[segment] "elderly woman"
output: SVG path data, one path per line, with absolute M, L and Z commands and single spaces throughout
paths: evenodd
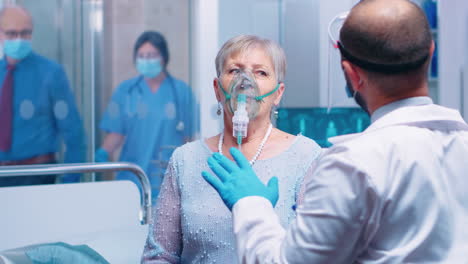
M 216 68 L 218 77 L 214 80 L 214 90 L 220 106 L 218 113 L 224 112 L 224 129 L 218 136 L 189 143 L 177 149 L 172 156 L 159 196 L 142 259 L 143 263 L 216 263 L 236 263 L 235 242 L 230 211 L 226 207 L 215 190 L 200 176 L 202 171 L 207 170 L 206 160 L 215 152 L 229 154 L 228 149 L 232 147 L 240 147 L 243 154 L 248 158 L 256 173 L 264 182 L 268 182 L 273 176 L 277 176 L 280 182 L 279 199 L 275 209 L 285 228 L 295 216 L 293 208 L 296 202 L 298 190 L 304 176 L 310 165 L 320 152 L 320 147 L 313 141 L 300 135 L 296 136 L 284 132 L 272 127 L 270 117 L 273 108 L 278 105 L 285 90 L 284 82 L 286 62 L 283 50 L 274 42 L 254 36 L 242 35 L 228 40 L 221 48 L 216 58 Z

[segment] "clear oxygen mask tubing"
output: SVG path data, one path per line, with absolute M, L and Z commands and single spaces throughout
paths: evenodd
M 341 57 L 339 52 L 335 52 L 338 50 L 338 44 L 340 31 L 346 19 L 349 14 L 349 10 L 336 15 L 328 24 L 328 35 L 329 39 L 328 52 L 327 75 L 327 113 L 330 113 L 331 109 L 333 105 L 333 87 L 337 84 L 332 82 L 336 81 L 335 75 L 337 72 L 333 71 L 337 69 L 342 77 L 340 63 L 341 65 Z

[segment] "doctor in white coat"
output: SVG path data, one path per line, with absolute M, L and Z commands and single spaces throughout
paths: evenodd
M 428 95 L 427 71 L 434 46 L 424 13 L 415 4 L 405 0 L 366 0 L 359 3 L 351 10 L 340 32 L 339 48 L 342 56 L 342 66 L 350 92 L 359 104 L 371 114 L 372 124 L 362 133 L 338 137 L 333 140 L 333 145 L 312 168 L 305 182 L 305 199 L 297 208 L 297 218 L 286 231 L 282 228 L 273 209 L 277 199 L 277 187 L 260 182 L 246 160 L 238 150 L 231 149 L 232 160 L 216 153 L 207 161 L 215 175 L 204 171 L 203 176 L 220 194 L 226 204 L 233 205 L 232 211 L 239 259 L 245 263 L 468 263 L 468 126 L 457 111 L 433 104 Z

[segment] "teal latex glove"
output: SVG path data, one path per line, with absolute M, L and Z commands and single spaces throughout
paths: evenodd
M 226 157 L 218 153 L 214 153 L 213 156 L 208 159 L 208 164 L 211 169 L 216 175 L 215 176 L 208 172 L 204 171 L 202 173 L 203 178 L 219 193 L 226 206 L 231 210 L 235 203 L 242 198 L 250 196 L 260 196 L 266 198 L 271 202 L 273 207 L 275 206 L 279 196 L 278 185 L 278 177 L 272 177 L 266 187 L 256 175 L 249 163 L 249 162 L 239 150 L 231 147 L 230 152 L 237 164 L 233 162 Z
M 31 261 L 35 264 L 66 264 L 70 263 L 91 264 L 110 264 L 102 256 L 92 249 L 86 245 L 71 245 L 61 242 L 56 243 L 46 244 L 37 246 L 31 249 L 26 251 L 26 254 Z
M 105 149 L 101 148 L 99 148 L 95 153 L 95 161 L 98 162 L 108 162 L 109 160 L 109 154 Z

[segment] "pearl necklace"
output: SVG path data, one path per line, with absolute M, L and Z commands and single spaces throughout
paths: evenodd
M 261 153 L 266 142 L 271 133 L 272 129 L 272 125 L 270 122 L 270 124 L 267 131 L 258 148 L 256 153 L 253 158 L 249 162 L 251 166 L 254 164 Z M 223 131 L 220 136 L 218 143 L 218 152 L 221 154 L 223 154 L 222 150 L 222 146 L 224 139 L 224 131 Z

